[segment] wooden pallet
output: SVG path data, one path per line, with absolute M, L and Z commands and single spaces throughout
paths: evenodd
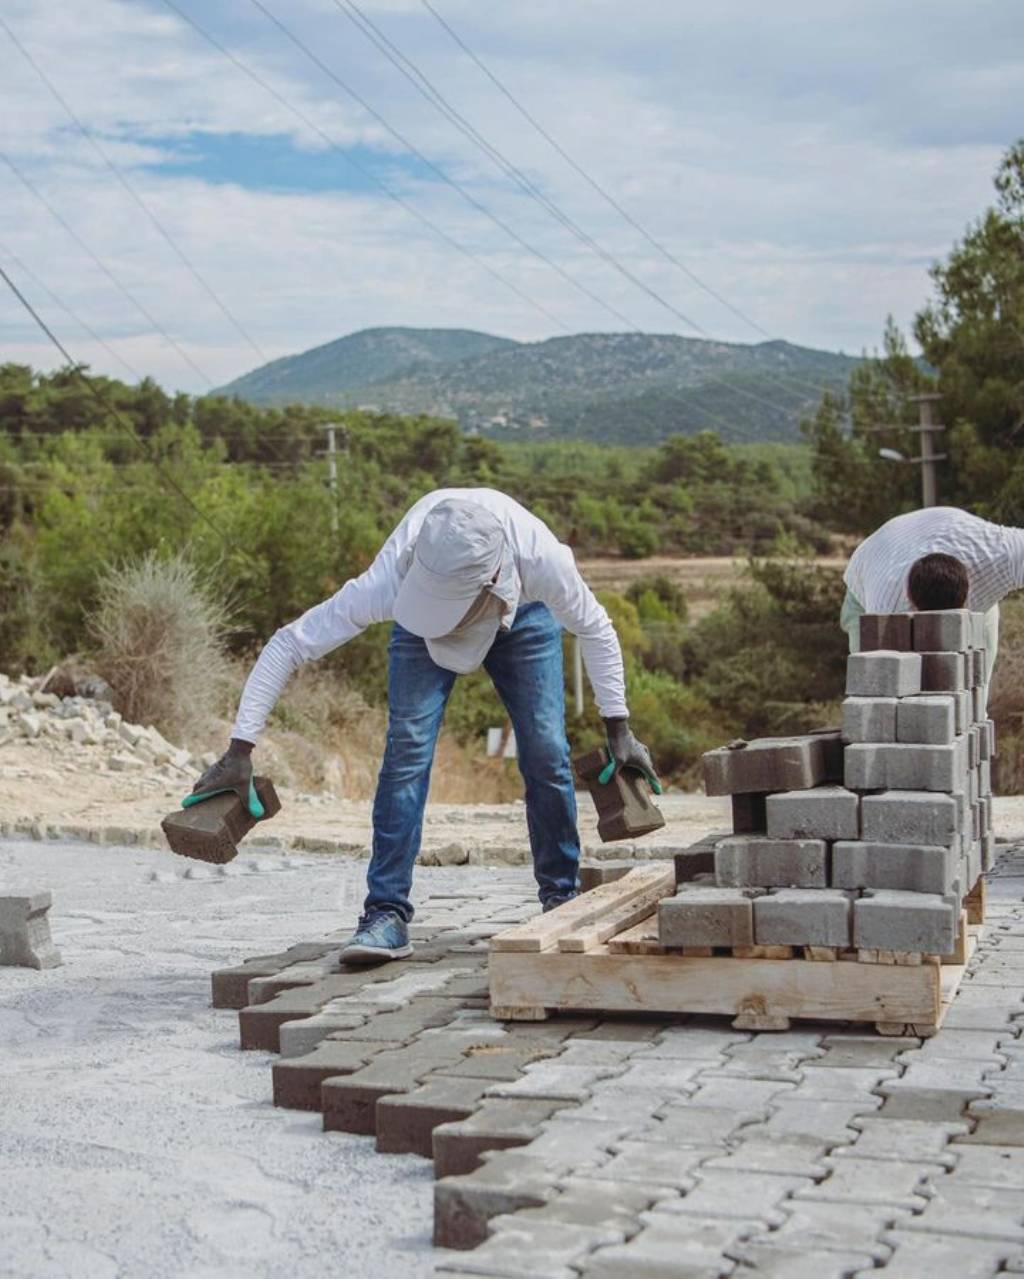
M 980 936 L 984 914 L 983 880 L 965 902 L 957 951 L 946 958 L 901 952 L 841 950 L 829 947 L 738 947 L 728 952 L 669 950 L 657 943 L 656 902 L 675 892 L 673 867 L 653 864 L 638 867 L 619 880 L 603 885 L 553 911 L 505 931 L 492 939 L 489 966 L 492 1016 L 505 1020 L 541 1020 L 554 1011 L 592 1011 L 643 1014 L 711 1013 L 732 1015 L 737 1029 L 786 1030 L 793 1018 L 873 1023 L 880 1034 L 934 1035 L 941 1025 Z

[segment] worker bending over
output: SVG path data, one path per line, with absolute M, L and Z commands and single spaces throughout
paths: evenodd
M 547 911 L 575 895 L 580 851 L 574 787 L 565 726 L 562 627 L 578 637 L 615 766 L 640 768 L 658 788 L 650 755 L 629 729 L 622 651 L 611 621 L 579 573 L 572 553 L 539 518 L 502 492 L 484 488 L 437 490 L 411 507 L 367 570 L 333 595 L 275 633 L 263 649 L 245 685 L 228 751 L 196 783 L 194 794 L 233 789 L 245 796 L 252 776 L 251 752 L 290 676 L 300 664 L 323 656 L 377 622 L 393 621 L 389 650 L 387 739 L 373 807 L 373 837 L 366 899 L 357 930 L 341 953 L 345 961 L 372 962 L 411 954 L 407 926 L 413 915 L 410 893 L 436 741 L 456 676 L 484 666 L 507 710 L 516 736 L 534 870 L 542 906 Z

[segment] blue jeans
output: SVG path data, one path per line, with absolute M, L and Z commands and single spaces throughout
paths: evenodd
M 580 850 L 575 795 L 566 734 L 561 629 L 543 603 L 521 605 L 509 630 L 499 632 L 483 664 L 510 716 L 517 741 L 519 767 L 525 783 L 526 816 L 540 901 L 576 891 Z M 389 725 L 373 810 L 373 840 L 364 910 L 390 909 L 411 920 L 414 911 L 409 899 L 414 865 L 420 848 L 424 812 L 437 737 L 456 675 L 434 664 L 423 640 L 395 623 L 389 646 Z

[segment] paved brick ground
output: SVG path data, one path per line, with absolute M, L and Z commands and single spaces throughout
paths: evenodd
M 701 1279 L 748 1275 L 827 1279 L 880 1271 L 897 1279 L 963 1279 L 1024 1270 L 1024 846 L 1006 850 L 989 879 L 989 926 L 942 1031 L 932 1040 L 878 1037 L 869 1027 L 803 1022 L 787 1033 L 754 1035 L 733 1031 L 725 1019 L 637 1020 L 592 1016 L 503 1025 L 491 1021 L 486 1002 L 486 938 L 536 911 L 523 871 L 496 871 L 487 891 L 431 898 L 417 917 L 415 958 L 369 972 L 337 973 L 335 937 L 213 975 L 215 1004 L 239 1009 L 243 1046 L 275 1049 L 274 1094 L 279 1105 L 322 1111 L 325 1128 L 375 1135 L 380 1149 L 433 1155 L 439 1276 L 488 1275 L 506 1279 Z

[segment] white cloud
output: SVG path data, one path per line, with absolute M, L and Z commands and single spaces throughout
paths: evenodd
M 625 19 L 622 0 L 518 0 L 514 7 L 436 0 L 437 7 L 579 162 L 693 270 L 773 333 L 807 344 L 857 350 L 877 343 L 886 312 L 906 324 L 928 293 L 927 269 L 990 199 L 993 166 L 1020 127 L 1013 111 L 1024 87 L 1023 14 L 1016 0 L 939 0 L 894 6 L 881 0 L 839 0 L 825 9 L 810 0 L 782 0 L 768 9 L 737 0 L 634 0 Z M 8 0 L 4 17 L 269 356 L 299 350 L 360 327 L 386 323 L 473 327 L 531 339 L 562 331 L 376 191 L 352 189 L 352 177 L 317 137 L 156 1 L 67 0 L 59 23 L 31 0 Z M 106 172 L 1 32 L 5 74 L 0 94 L 0 143 L 216 383 L 252 367 L 256 358 Z M 622 326 L 513 243 L 449 189 L 401 161 L 398 146 L 248 5 L 180 2 L 332 137 L 388 164 L 388 179 L 427 214 L 576 331 Z M 676 319 L 594 257 L 505 181 L 484 157 L 435 113 L 328 0 L 266 0 L 272 9 L 414 142 L 529 240 L 643 329 L 685 332 Z M 551 151 L 414 0 L 367 0 L 361 6 L 484 134 L 633 271 L 707 329 L 732 340 L 757 340 L 754 333 L 669 266 Z M 0 165 L 0 238 L 127 357 L 171 387 L 203 386 Z M 233 182 L 216 182 L 182 163 L 181 147 L 202 137 L 267 145 L 267 171 Z M 52 363 L 9 298 L 0 300 L 0 356 Z M 27 281 L 26 288 L 72 345 L 105 371 L 119 372 Z M 311 153 L 308 191 L 275 166 L 281 138 Z M 338 188 L 317 190 L 336 169 Z

